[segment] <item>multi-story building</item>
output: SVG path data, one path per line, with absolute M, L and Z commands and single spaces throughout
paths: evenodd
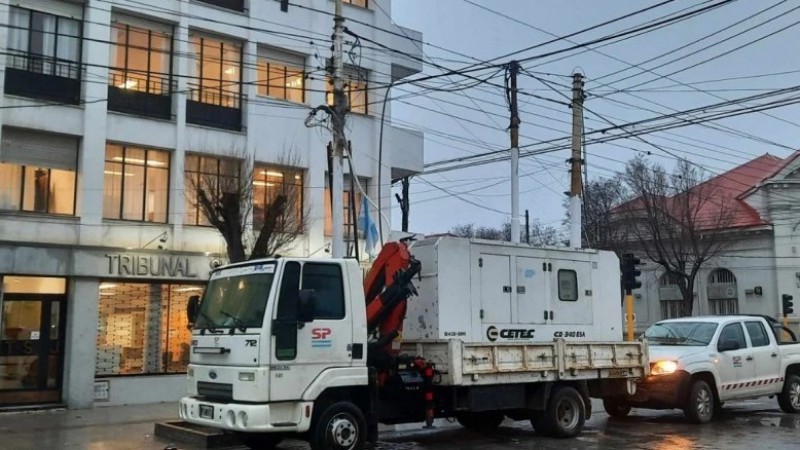
M 225 246 L 219 232 L 197 210 L 189 184 L 197 177 L 237 177 L 241 157 L 255 160 L 253 212 L 255 216 L 272 197 L 289 188 L 299 188 L 303 195 L 294 207 L 308 210 L 308 231 L 296 240 L 289 254 L 323 256 L 331 233 L 326 179 L 328 130 L 304 125 L 311 108 L 327 103 L 330 86 L 326 69 L 330 55 L 334 2 L 327 0 L 284 1 L 273 0 L 0 0 L 0 65 L 4 73 L 0 80 L 0 272 L 2 283 L 0 318 L 0 406 L 65 403 L 72 408 L 175 400 L 183 394 L 190 341 L 186 313 L 187 297 L 199 291 L 215 261 L 224 261 Z M 391 0 L 345 0 L 344 13 L 349 29 L 380 46 L 347 37 L 347 89 L 352 109 L 347 121 L 354 171 L 370 198 L 382 197 L 385 211 L 371 217 L 389 217 L 390 181 L 421 171 L 423 162 L 423 134 L 392 125 L 388 104 L 382 158 L 378 154 L 382 105 L 389 82 L 421 72 L 421 35 L 391 22 Z M 278 165 L 290 151 L 297 167 Z M 383 231 L 387 237 L 391 226 L 384 222 Z

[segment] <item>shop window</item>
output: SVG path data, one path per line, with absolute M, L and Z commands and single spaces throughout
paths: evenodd
M 239 160 L 192 154 L 187 154 L 185 161 L 184 181 L 187 200 L 186 205 L 186 214 L 184 224 L 207 226 L 211 225 L 198 202 L 198 195 L 200 188 L 210 193 L 210 198 L 218 198 L 223 193 L 230 192 L 236 194 L 241 190 L 239 173 L 241 164 Z
M 191 332 L 188 326 L 186 307 L 190 296 L 202 294 L 202 287 L 190 285 L 164 284 L 122 283 L 107 281 L 100 284 L 98 346 L 96 358 L 96 376 L 159 374 L 180 373 L 185 372 L 189 361 Z
M 278 218 L 277 229 L 289 231 L 302 229 L 303 213 L 303 173 L 301 169 L 256 164 L 253 179 L 253 220 L 255 229 L 260 229 L 265 222 L 268 208 L 276 199 L 280 195 L 285 195 L 292 211 Z M 291 219 L 295 223 L 288 223 Z
M 104 174 L 104 218 L 151 222 L 166 223 L 167 219 L 169 190 L 169 152 L 114 144 L 107 144 L 106 149 L 106 156 Z
M 270 49 L 263 48 L 259 50 L 257 69 L 257 86 L 259 95 L 300 103 L 305 103 L 305 86 L 304 57 Z

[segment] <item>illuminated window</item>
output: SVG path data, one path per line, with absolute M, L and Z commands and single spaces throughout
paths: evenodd
M 258 94 L 298 103 L 305 103 L 305 84 L 304 61 L 303 57 L 271 49 L 259 49 L 257 68 L 257 80 Z
M 240 108 L 242 43 L 204 36 L 191 35 L 192 52 L 191 57 L 194 61 L 192 68 L 192 76 L 189 81 L 189 99 L 192 101 L 230 108 Z
M 301 169 L 280 167 L 265 165 L 256 165 L 253 180 L 253 216 L 254 228 L 260 229 L 266 221 L 268 208 L 276 199 L 280 195 L 285 195 L 292 211 L 279 218 L 278 230 L 288 230 L 301 228 L 287 225 L 286 220 L 296 220 L 298 224 L 303 222 L 303 173 Z
M 361 7 L 366 8 L 368 7 L 368 0 L 343 0 L 344 3 L 352 4 L 352 5 Z
M 96 362 L 95 372 L 97 376 L 173 373 L 185 372 L 189 361 L 191 336 L 188 326 L 186 307 L 190 296 L 202 294 L 202 286 L 166 284 L 120 283 L 113 281 L 100 283 L 99 315 Z
M 354 202 L 351 202 L 351 188 L 350 177 L 346 175 L 344 181 L 343 201 L 344 227 L 345 239 L 352 240 L 354 219 L 357 221 L 362 208 L 363 196 L 356 186 Z M 324 196 L 324 232 L 325 236 L 331 236 L 333 233 L 332 227 L 331 206 L 331 192 L 326 178 L 326 186 Z M 368 180 L 359 177 L 359 182 L 366 191 Z M 363 237 L 363 230 L 358 229 L 359 237 Z M 353 206 L 355 212 L 353 215 Z
M 239 182 L 240 161 L 230 158 L 220 158 L 209 156 L 187 154 L 185 161 L 185 188 L 187 200 L 184 223 L 192 225 L 210 225 L 206 215 L 198 205 L 198 197 L 199 189 L 214 190 L 217 197 L 220 192 L 240 192 Z
M 104 174 L 104 218 L 151 222 L 166 223 L 169 192 L 169 165 L 170 157 L 169 152 L 115 144 L 107 144 Z
M 368 101 L 368 85 L 367 81 L 368 77 L 365 71 L 362 70 L 358 71 L 346 71 L 344 76 L 345 84 L 344 86 L 345 94 L 348 97 L 349 111 L 353 113 L 364 114 L 369 114 Z M 332 80 L 328 77 L 327 90 L 327 105 L 333 106 L 333 85 Z
M 10 11 L 8 45 L 8 66 L 17 69 L 60 77 L 76 79 L 80 78 L 80 43 L 81 21 L 36 11 L 11 6 Z
M 118 22 L 112 26 L 111 37 L 112 41 L 109 64 L 111 68 L 109 72 L 109 84 L 119 88 L 159 95 L 170 95 L 171 37 L 170 33 L 137 27 Z

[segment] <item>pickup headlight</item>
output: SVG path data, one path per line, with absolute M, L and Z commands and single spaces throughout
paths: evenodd
M 676 371 L 678 366 L 675 361 L 659 361 L 653 365 L 651 371 L 651 375 L 665 375 L 672 374 Z

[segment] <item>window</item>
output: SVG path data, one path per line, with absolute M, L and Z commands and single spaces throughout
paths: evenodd
M 739 348 L 747 348 L 747 346 L 742 328 L 739 323 L 734 323 L 725 326 L 722 330 L 717 343 L 721 343 L 732 340 L 737 342 L 739 344 Z
M 577 301 L 579 297 L 578 292 L 577 272 L 573 270 L 559 270 L 557 274 L 558 282 L 558 293 L 560 301 Z
M 10 26 L 8 48 L 8 66 L 15 69 L 67 78 L 78 79 L 80 75 L 80 51 L 81 21 L 40 12 L 14 7 L 10 7 Z
M 305 85 L 304 58 L 275 50 L 260 49 L 257 66 L 257 80 L 258 94 L 284 100 L 300 103 L 305 103 Z
M 99 316 L 96 363 L 95 372 L 97 376 L 172 373 L 185 373 L 189 361 L 191 336 L 187 321 L 186 306 L 191 295 L 199 295 L 203 290 L 201 286 L 165 284 L 121 283 L 109 281 L 100 284 Z
M 354 202 L 351 202 L 350 181 L 350 177 L 346 175 L 344 180 L 343 205 L 345 239 L 349 240 L 353 240 L 353 224 L 357 222 L 358 218 L 361 213 L 361 209 L 363 202 L 363 196 L 356 186 Z M 324 232 L 325 236 L 332 236 L 333 232 L 332 228 L 331 203 L 331 191 L 326 177 L 326 186 L 324 194 Z M 359 177 L 359 182 L 366 191 L 368 180 L 363 178 Z M 359 238 L 363 237 L 363 230 L 358 229 Z M 353 214 L 353 207 L 355 207 L 355 214 Z
M 278 218 L 278 229 L 288 231 L 296 230 L 302 228 L 294 225 L 302 223 L 304 219 L 303 214 L 304 209 L 303 202 L 303 173 L 300 169 L 263 165 L 255 165 L 255 171 L 253 177 L 253 217 L 254 227 L 258 229 L 262 227 L 267 219 L 267 211 L 279 195 L 284 195 L 290 204 L 291 211 Z M 295 224 L 288 223 L 289 220 L 296 220 Z
M 191 39 L 193 64 L 192 69 L 192 75 L 189 81 L 189 97 L 191 101 L 229 108 L 240 108 L 241 76 L 241 67 L 242 47 L 240 43 L 216 38 L 192 35 Z
M 348 98 L 349 108 L 350 112 L 361 114 L 369 114 L 368 103 L 368 86 L 367 82 L 368 78 L 366 71 L 362 70 L 351 70 L 345 72 L 344 80 L 346 85 L 344 86 L 345 94 Z M 329 77 L 327 85 L 327 104 L 333 106 L 333 83 Z
M 104 218 L 165 223 L 167 219 L 169 186 L 169 152 L 115 144 L 107 144 L 104 177 Z
M 753 347 L 760 347 L 769 345 L 770 341 L 766 331 L 762 323 L 758 322 L 745 322 L 745 326 L 748 332 L 752 346 Z
M 169 95 L 171 91 L 171 51 L 172 41 L 170 33 L 137 27 L 118 22 L 112 26 L 111 35 L 112 42 L 109 65 L 109 84 L 117 88 L 157 95 Z
M 357 6 L 365 8 L 369 7 L 368 6 L 368 0 L 343 0 L 344 3 L 348 3 Z
M 341 267 L 337 264 L 306 263 L 303 268 L 302 289 L 312 289 L 315 291 L 316 305 L 314 318 L 322 320 L 336 320 L 343 319 L 345 315 L 344 294 Z
M 76 176 L 78 139 L 66 136 L 41 133 L 18 129 L 4 128 L 3 132 L 2 147 L 0 151 L 0 209 L 52 214 L 75 215 Z
M 184 188 L 187 198 L 184 224 L 209 226 L 210 223 L 198 203 L 198 190 L 203 189 L 209 192 L 213 190 L 217 199 L 221 192 L 229 192 L 238 193 L 240 189 L 240 178 L 239 174 L 240 168 L 240 162 L 236 159 L 187 154 L 185 160 L 185 167 L 184 176 L 185 184 Z

